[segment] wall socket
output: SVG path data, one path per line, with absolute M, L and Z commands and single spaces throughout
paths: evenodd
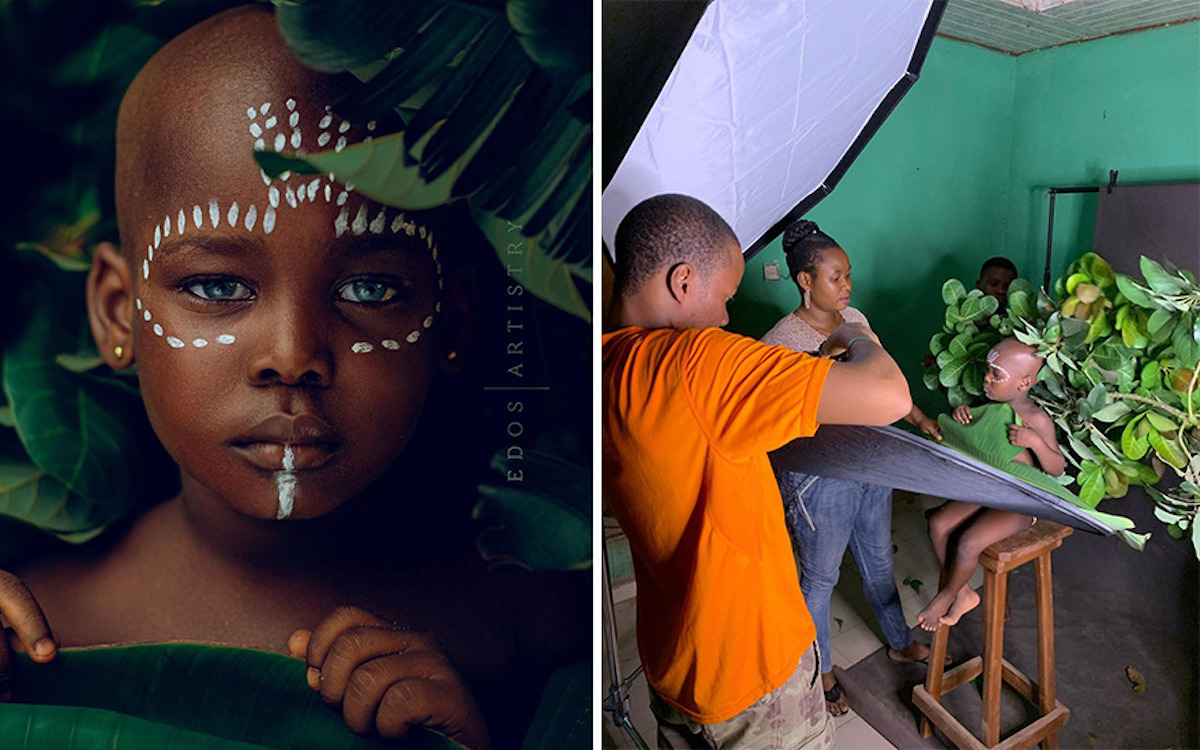
M 781 274 L 781 266 L 779 261 L 769 261 L 762 264 L 763 274 L 763 278 L 768 281 L 779 280 L 783 278 Z

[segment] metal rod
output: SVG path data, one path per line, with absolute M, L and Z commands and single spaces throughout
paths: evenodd
M 603 703 L 602 709 L 612 712 L 612 720 L 619 728 L 623 729 L 630 739 L 639 750 L 650 750 L 630 720 L 629 707 L 628 684 L 637 673 L 636 670 L 628 681 L 623 681 L 620 674 L 617 633 L 614 605 L 607 561 L 607 540 L 602 539 L 602 584 L 604 596 L 602 600 L 604 635 L 611 682 L 608 692 L 608 697 Z
M 1100 187 L 1093 186 L 1091 187 L 1050 187 L 1048 190 L 1050 198 L 1047 241 L 1045 260 L 1043 288 L 1050 293 L 1052 247 L 1054 223 L 1055 199 L 1057 194 L 1099 193 Z M 1115 179 L 1115 175 L 1110 172 L 1110 178 Z

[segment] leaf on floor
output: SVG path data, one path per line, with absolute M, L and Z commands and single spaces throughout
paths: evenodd
M 844 621 L 843 618 L 841 618 L 835 617 L 834 620 L 837 624 L 839 631 L 839 633 L 842 629 Z
M 1133 686 L 1132 690 L 1135 692 L 1140 693 L 1145 691 L 1145 680 L 1141 673 L 1131 666 L 1127 666 L 1125 671 L 1127 678 Z
M 922 586 L 924 585 L 922 580 L 906 577 L 901 584 L 912 588 L 918 595 Z

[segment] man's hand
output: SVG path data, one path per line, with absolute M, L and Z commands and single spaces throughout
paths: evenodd
M 835 357 L 845 352 L 848 347 L 849 342 L 858 337 L 866 336 L 879 345 L 879 339 L 871 329 L 861 324 L 851 323 L 844 323 L 835 330 L 822 344 L 818 352 L 820 356 L 830 358 Z
M 952 415 L 955 421 L 965 425 L 970 424 L 972 419 L 972 412 L 969 406 L 965 405 L 960 405 L 953 410 Z
M 331 708 L 340 712 L 347 727 L 358 734 L 375 734 L 387 739 L 404 740 L 415 725 L 437 730 L 473 750 L 485 750 L 490 747 L 486 726 L 479 708 L 432 634 L 403 628 L 356 607 L 340 607 L 324 619 L 314 631 L 299 628 L 288 640 L 289 653 L 307 661 L 307 682 Z
M 26 652 L 35 662 L 42 663 L 51 661 L 57 653 L 58 643 L 38 603 L 26 585 L 16 575 L 0 570 L 0 614 L 7 625 L 0 640 L 0 700 L 7 701 L 12 697 L 12 652 Z

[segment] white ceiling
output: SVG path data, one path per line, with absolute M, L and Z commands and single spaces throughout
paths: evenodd
M 1200 0 L 1072 0 L 1040 12 L 1015 5 L 1007 0 L 949 0 L 938 30 L 939 35 L 970 42 L 1012 54 L 1017 54 L 1078 41 L 1200 18 Z M 1026 0 L 1027 5 L 1037 5 L 1036 0 Z

